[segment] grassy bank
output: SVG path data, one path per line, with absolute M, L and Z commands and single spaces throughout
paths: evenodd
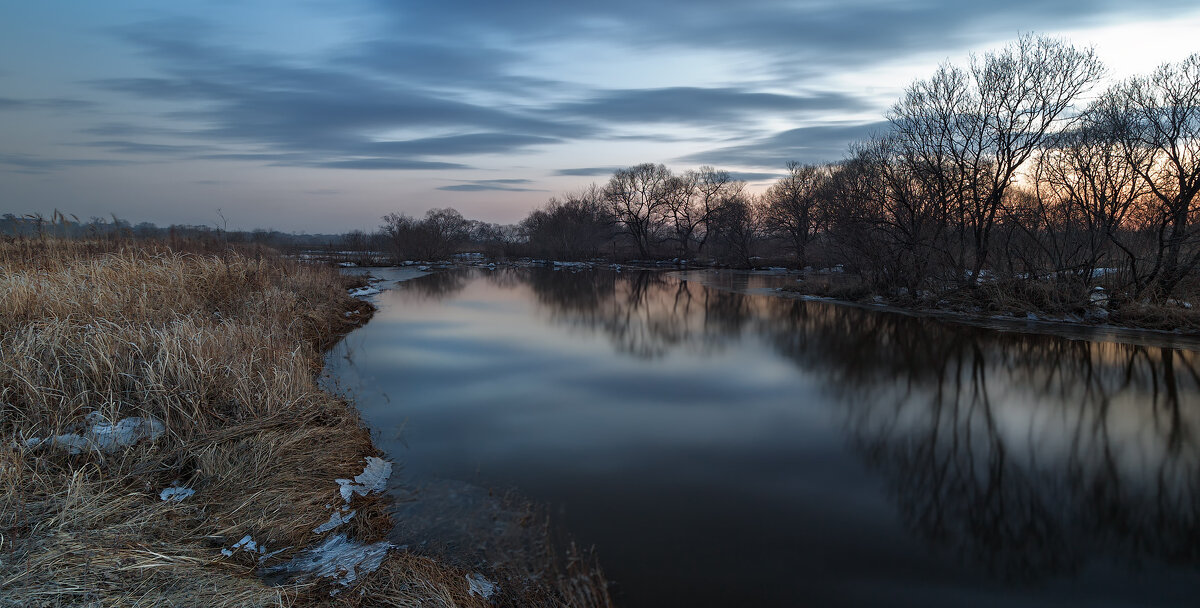
M 348 501 L 339 482 L 363 473 L 369 458 L 381 456 L 351 405 L 316 385 L 324 350 L 371 315 L 371 306 L 346 295 L 353 281 L 326 267 L 296 263 L 262 251 L 186 252 L 156 244 L 91 243 L 27 240 L 0 245 L 0 604 L 25 606 L 86 605 L 224 606 L 335 605 L 375 606 L 605 605 L 609 602 L 599 575 L 583 565 L 548 567 L 540 582 L 519 581 L 502 564 L 487 572 L 467 570 L 404 551 L 389 549 L 373 571 L 350 578 L 344 565 L 325 577 L 296 566 L 310 550 L 338 537 L 355 546 L 381 547 L 392 527 L 386 496 L 377 492 L 350 492 Z M 486 599 L 471 577 L 499 584 Z M 331 530 L 322 526 L 352 511 L 354 516 Z

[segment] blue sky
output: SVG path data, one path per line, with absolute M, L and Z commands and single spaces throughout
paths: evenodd
M 1200 10 L 1193 0 L 1150 2 L 1012 0 L 998 3 L 863 0 L 615 1 L 601 4 L 538 0 L 407 2 L 377 0 L 209 1 L 170 3 L 152 1 L 74 2 L 48 0 L 0 4 L 0 212 L 48 212 L 56 208 L 82 217 L 116 215 L 137 222 L 213 224 L 219 208 L 232 227 L 324 232 L 375 227 L 382 214 L 451 206 L 474 218 L 512 223 L 553 194 L 605 179 L 614 167 L 658 161 L 678 170 L 711 163 L 761 186 L 789 161 L 837 160 L 851 140 L 869 135 L 909 81 L 928 76 L 944 60 L 964 64 L 971 53 L 998 47 L 1027 31 L 1064 36 L 1081 45 L 1094 45 L 1115 79 L 1199 52 Z

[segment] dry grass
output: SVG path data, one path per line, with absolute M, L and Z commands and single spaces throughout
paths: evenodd
M 365 457 L 379 454 L 350 405 L 317 387 L 324 349 L 371 314 L 370 306 L 345 295 L 350 281 L 330 268 L 300 264 L 263 252 L 186 253 L 160 245 L 25 241 L 0 245 L 0 606 L 267 606 L 329 604 L 412 606 L 481 606 L 480 597 L 467 595 L 466 572 L 423 558 L 393 551 L 378 572 L 332 598 L 326 581 L 268 585 L 256 574 L 257 559 L 241 551 L 228 558 L 219 552 L 247 534 L 270 550 L 287 549 L 266 563 L 277 563 L 326 536 L 311 531 L 330 517 L 326 506 L 341 501 L 335 480 L 361 473 Z M 132 416 L 162 420 L 165 434 L 113 452 L 86 451 L 77 455 L 51 445 L 28 447 L 25 440 L 71 432 L 93 411 L 113 421 Z M 384 539 L 392 526 L 384 497 L 354 497 L 355 517 L 339 530 L 363 542 Z M 578 602 L 572 591 L 552 589 L 543 605 L 603 605 L 608 602 Z M 176 482 L 197 492 L 179 503 L 160 501 L 158 492 Z

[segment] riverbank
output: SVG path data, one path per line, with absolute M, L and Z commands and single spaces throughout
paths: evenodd
M 0 604 L 16 606 L 85 605 L 242 606 L 319 605 L 525 606 L 605 605 L 607 594 L 571 595 L 583 579 L 604 587 L 596 570 L 547 570 L 537 582 L 513 579 L 502 563 L 488 570 L 462 568 L 396 547 L 387 540 L 393 525 L 385 481 L 391 468 L 349 402 L 318 387 L 324 351 L 371 316 L 374 307 L 349 293 L 366 285 L 364 277 L 344 277 L 333 268 L 286 260 L 266 250 L 187 252 L 152 243 L 94 243 L 29 240 L 0 244 L 0 549 Z
M 1147 299 L 1132 302 L 1097 284 L 1085 296 L 1060 294 L 1061 287 L 1029 281 L 1016 283 L 992 282 L 939 294 L 898 292 L 882 294 L 875 292 L 854 277 L 833 273 L 801 273 L 794 282 L 779 288 L 780 293 L 857 305 L 1000 328 L 1022 327 L 1028 329 L 1064 327 L 1124 333 L 1200 339 L 1200 313 L 1189 301 L 1177 299 L 1157 302 Z
M 680 260 L 636 260 L 618 263 L 603 259 L 580 261 L 563 261 L 529 258 L 496 260 L 479 253 L 464 253 L 442 261 L 406 261 L 401 266 L 432 270 L 444 270 L 457 267 L 492 269 L 507 267 L 544 267 L 573 272 L 589 270 L 659 270 L 675 272 L 703 272 L 740 273 L 782 277 L 777 288 L 781 293 L 973 323 L 979 325 L 1034 328 L 1055 326 L 1147 333 L 1200 339 L 1200 306 L 1200 295 L 1156 301 L 1145 297 L 1136 301 L 1123 296 L 1117 285 L 1107 284 L 1103 278 L 1090 288 L 1068 287 L 1056 282 L 1027 280 L 1008 281 L 989 279 L 971 287 L 949 288 L 939 292 L 898 290 L 879 292 L 857 276 L 839 268 L 797 270 L 781 266 L 765 266 L 754 269 L 733 269 Z

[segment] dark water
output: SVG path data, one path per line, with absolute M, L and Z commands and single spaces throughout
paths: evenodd
M 756 285 L 744 277 L 707 277 L 719 289 L 664 273 L 530 270 L 451 270 L 400 284 L 379 298 L 380 313 L 331 359 L 331 371 L 356 393 L 359 406 L 409 480 L 454 479 L 488 487 L 512 487 L 554 509 L 581 544 L 595 544 L 622 606 L 1200 606 L 1200 361 L 1193 350 L 987 330 L 888 313 L 735 291 Z

